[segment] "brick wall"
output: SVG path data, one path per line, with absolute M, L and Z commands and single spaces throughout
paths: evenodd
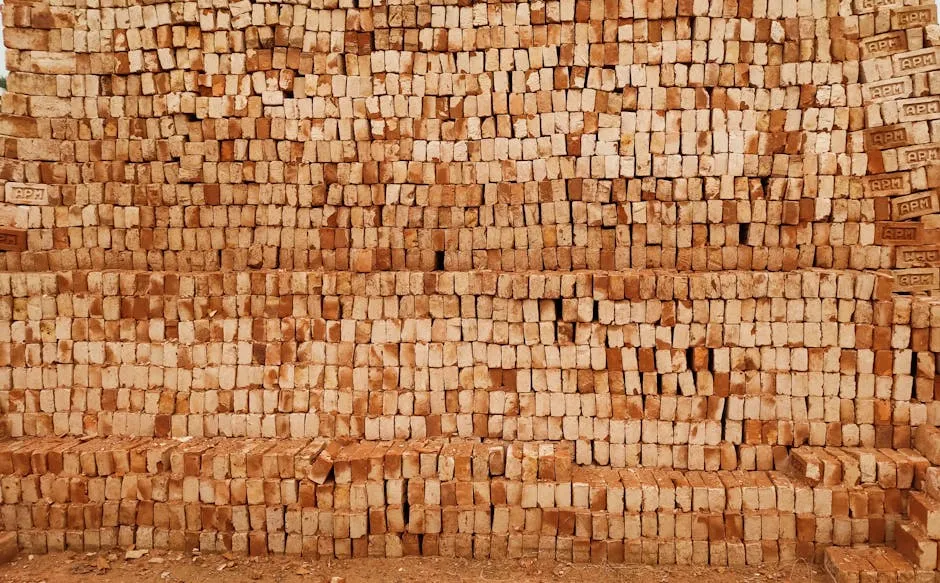
M 605 484 L 622 479 L 617 467 L 700 471 L 707 481 L 734 470 L 756 488 L 799 459 L 797 472 L 821 503 L 784 511 L 787 525 L 813 510 L 797 546 L 736 523 L 714 531 L 723 545 L 693 551 L 706 557 L 819 557 L 824 545 L 890 540 L 904 508 L 900 492 L 864 521 L 833 524 L 831 485 L 843 488 L 859 451 L 879 450 L 896 477 L 861 479 L 897 493 L 918 485 L 925 461 L 911 449 L 916 428 L 936 426 L 940 340 L 940 33 L 934 4 L 888 0 L 416 2 L 161 2 L 134 4 L 13 0 L 2 7 L 10 76 L 0 118 L 0 429 L 10 439 L 0 451 L 0 475 L 19 475 L 2 509 L 6 529 L 23 531 L 22 545 L 40 549 L 130 543 L 281 551 L 292 549 L 341 556 L 381 549 L 457 548 L 553 549 L 565 557 L 602 554 L 580 538 L 586 528 L 607 546 L 610 523 L 530 539 L 421 539 L 443 532 L 422 522 L 393 540 L 362 521 L 305 541 L 290 508 L 316 506 L 303 489 L 349 484 L 332 472 L 332 455 L 368 460 L 378 442 L 437 453 L 452 443 L 509 449 L 548 446 L 544 459 L 574 461 Z M 100 532 L 105 506 L 92 506 L 92 535 L 72 535 L 25 511 L 53 452 L 71 450 L 82 436 L 113 459 L 188 438 L 225 451 L 291 439 L 290 460 L 331 458 L 316 487 L 307 469 L 257 474 L 273 481 L 244 500 L 275 517 L 236 531 L 284 534 L 201 539 L 195 521 L 180 529 L 126 517 L 129 530 Z M 226 496 L 188 485 L 171 512 L 189 513 L 183 502 L 229 506 L 234 460 L 210 470 Z M 618 546 L 602 556 L 691 557 L 694 547 L 628 547 Z M 214 457 L 199 463 L 117 469 L 120 475 L 168 472 L 195 478 Z M 490 494 L 476 498 L 494 527 L 494 492 L 505 470 L 494 467 L 478 477 Z M 441 520 L 439 497 L 414 496 L 378 506 L 409 504 Z M 68 466 L 84 479 L 113 474 L 109 461 Z M 654 527 L 655 537 L 686 540 L 676 529 Z M 811 469 L 818 453 L 828 478 L 816 480 Z M 740 513 L 742 508 L 717 504 L 708 511 Z M 603 510 L 579 500 L 558 506 Z M 761 550 L 723 542 L 743 537 Z M 569 489 L 576 479 L 565 473 L 556 486 Z M 97 504 L 66 495 L 59 504 Z M 16 452 L 37 452 L 20 468 Z M 755 498 L 744 510 L 771 511 Z

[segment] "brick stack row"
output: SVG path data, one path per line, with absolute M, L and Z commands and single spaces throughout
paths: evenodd
M 10 271 L 89 269 L 207 271 L 267 268 L 346 270 L 471 271 L 675 269 L 683 270 L 891 269 L 898 263 L 891 250 L 907 227 L 917 231 L 915 246 L 936 235 L 937 174 L 924 166 L 931 161 L 935 50 L 924 32 L 935 13 L 897 0 L 857 0 L 851 7 L 836 0 L 730 2 L 702 0 L 660 3 L 613 0 L 451 4 L 234 3 L 206 8 L 196 1 L 79 8 L 54 1 L 6 4 L 9 88 L 0 122 L 8 233 L 0 269 Z M 902 289 L 936 289 L 938 280 L 923 280 Z M 889 225 L 889 221 L 915 218 L 921 227 Z M 903 96 L 883 83 L 903 84 Z M 905 264 L 932 250 L 917 249 Z M 896 113 L 908 106 L 925 113 Z
M 119 545 L 190 550 L 301 554 L 308 557 L 434 555 L 497 558 L 533 556 L 563 560 L 728 565 L 771 563 L 814 557 L 828 546 L 893 542 L 914 484 L 923 482 L 927 461 L 914 452 L 894 454 L 894 462 L 879 465 L 877 480 L 860 482 L 809 480 L 789 471 L 692 471 L 575 467 L 569 446 L 543 442 L 483 442 L 458 439 L 380 442 L 352 442 L 339 440 L 193 439 L 189 441 L 115 438 L 83 440 L 25 438 L 0 445 L 3 528 L 18 531 L 22 546 L 34 551 L 69 549 L 88 551 Z M 862 459 L 865 455 L 884 456 L 881 451 L 826 448 L 827 454 Z
M 168 437 L 346 437 L 381 440 L 450 436 L 575 443 L 577 462 L 628 467 L 637 465 L 695 469 L 771 469 L 795 445 L 910 448 L 913 428 L 939 421 L 937 355 L 940 344 L 940 302 L 932 298 L 891 297 L 889 277 L 863 272 L 808 271 L 788 274 L 739 272 L 717 274 L 619 273 L 589 274 L 395 273 L 357 274 L 284 271 L 190 275 L 106 272 L 0 275 L 7 321 L 0 322 L 0 374 L 9 389 L 0 393 L 4 429 L 9 436 L 108 435 Z

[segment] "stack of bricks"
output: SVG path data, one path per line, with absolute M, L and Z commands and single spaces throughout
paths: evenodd
M 861 69 L 863 98 L 866 105 L 864 140 L 868 158 L 868 173 L 864 180 L 864 194 L 875 201 L 875 243 L 894 247 L 895 290 L 901 292 L 937 290 L 940 280 L 940 198 L 936 189 L 940 156 L 940 142 L 931 127 L 940 119 L 940 49 L 931 42 L 940 39 L 930 38 L 926 27 L 937 23 L 937 8 L 934 3 L 897 7 L 887 11 L 878 11 L 879 0 L 861 0 L 871 13 L 862 15 L 858 23 L 861 53 Z
M 434 555 L 730 565 L 826 558 L 834 574 L 851 561 L 846 546 L 898 547 L 916 578 L 932 570 L 909 550 L 918 508 L 938 463 L 925 436 L 940 423 L 940 32 L 933 0 L 534 0 L 530 2 L 377 1 L 73 3 L 58 0 L 9 0 L 2 6 L 9 78 L 0 111 L 0 524 L 31 551 L 139 546 L 339 557 Z
M 21 236 L 0 259 L 0 268 L 11 271 L 94 269 L 189 271 L 265 268 L 367 272 L 378 270 L 747 270 L 935 268 L 938 222 L 932 120 L 939 115 L 934 77 L 940 65 L 924 25 L 936 20 L 932 7 L 902 7 L 903 0 L 718 1 L 560 0 L 477 4 L 312 2 L 305 4 L 164 2 L 79 8 L 58 0 L 5 4 L 10 92 L 4 98 L 0 128 L 7 208 L 2 219 Z M 899 274 L 901 289 L 940 288 L 936 271 Z
M 378 442 L 333 440 L 193 439 L 189 441 L 109 438 L 60 440 L 33 438 L 6 443 L 0 451 L 2 528 L 19 531 L 22 545 L 32 553 L 66 549 L 90 551 L 115 545 L 186 550 L 287 553 L 315 557 L 440 555 L 483 558 L 530 557 L 655 564 L 750 565 L 819 558 L 829 545 L 882 544 L 893 541 L 903 520 L 914 480 L 923 481 L 927 461 L 915 454 L 898 454 L 897 465 L 879 464 L 877 481 L 806 480 L 780 471 L 685 471 L 647 468 L 625 469 L 573 466 L 571 447 L 548 442 L 481 442 L 457 439 Z M 827 448 L 835 455 L 851 456 L 856 452 Z
M 865 272 L 826 272 L 687 274 L 601 274 L 383 273 L 350 275 L 285 271 L 183 275 L 79 271 L 66 273 L 0 275 L 0 291 L 11 296 L 13 319 L 5 328 L 0 360 L 14 386 L 0 395 L 10 436 L 101 435 L 169 437 L 345 437 L 380 440 L 450 437 L 573 442 L 577 463 L 619 467 L 652 466 L 699 470 L 774 468 L 795 445 L 910 448 L 912 428 L 940 420 L 936 389 L 936 352 L 940 344 L 940 304 L 929 298 L 891 297 L 889 277 Z
M 934 427 L 923 426 L 919 429 L 915 437 L 915 443 L 926 455 L 932 466 L 926 469 L 921 491 L 911 493 L 909 503 L 909 520 L 899 524 L 897 530 L 897 548 L 911 563 L 922 569 L 931 570 L 938 570 L 938 540 L 940 540 L 940 468 L 936 467 L 940 462 L 940 432 Z
M 900 553 L 892 548 L 859 546 L 855 548 L 831 547 L 826 550 L 824 561 L 825 569 L 834 583 L 852 583 L 873 582 L 898 583 L 935 583 L 935 574 L 930 570 L 913 568 Z
M 920 583 L 932 583 L 940 578 L 938 567 L 938 542 L 940 535 L 940 431 L 935 426 L 922 425 L 914 435 L 914 444 L 924 455 L 912 460 L 915 477 L 910 484 L 898 482 L 898 487 L 917 486 L 908 492 L 907 502 L 909 519 L 893 524 L 896 550 L 883 547 L 870 547 L 863 543 L 851 549 L 836 545 L 825 548 L 823 564 L 835 583 L 861 583 L 867 581 L 890 581 Z M 851 479 L 872 483 L 877 472 L 879 484 L 881 471 L 877 458 L 864 459 L 864 455 L 877 452 L 843 452 L 842 465 L 829 463 L 829 471 L 826 470 L 825 452 L 794 452 L 794 456 L 804 460 L 793 466 L 799 474 L 813 475 L 820 481 L 837 474 L 835 467 L 850 468 Z M 897 466 L 895 476 L 900 480 L 902 475 L 901 466 Z

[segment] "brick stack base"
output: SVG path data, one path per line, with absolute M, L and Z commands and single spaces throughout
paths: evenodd
M 378 442 L 319 439 L 286 440 L 223 438 L 189 440 L 102 438 L 83 440 L 24 438 L 4 442 L 0 451 L 3 529 L 17 531 L 20 545 L 31 552 L 125 547 L 294 554 L 306 557 L 393 557 L 414 555 L 489 558 L 541 557 L 568 561 L 598 561 L 656 564 L 744 565 L 820 559 L 827 546 L 892 545 L 929 466 L 927 459 L 912 450 L 883 450 L 864 448 L 797 448 L 791 457 L 809 460 L 809 466 L 785 461 L 781 470 L 686 471 L 640 468 L 580 467 L 572 464 L 572 448 L 565 443 L 499 442 L 453 439 Z M 818 479 L 810 477 L 814 460 L 821 460 Z

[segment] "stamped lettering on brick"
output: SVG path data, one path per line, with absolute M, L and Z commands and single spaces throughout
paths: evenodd
M 867 58 L 873 58 L 885 56 L 904 51 L 906 51 L 908 47 L 906 34 L 901 31 L 894 31 L 892 32 L 868 38 L 861 42 L 863 56 Z
M 895 279 L 895 283 L 894 287 L 895 291 L 903 291 L 907 292 L 926 291 L 940 289 L 940 268 L 914 268 L 916 269 L 895 270 L 893 274 Z
M 855 0 L 855 11 L 859 13 L 866 13 L 873 12 L 879 9 L 896 7 L 904 5 L 903 4 L 902 0 Z
M 895 196 L 896 195 L 909 194 L 912 190 L 909 173 L 905 172 L 899 172 L 886 174 L 871 175 L 864 178 L 864 191 L 867 197 Z
M 26 230 L 6 227 L 0 228 L 0 251 L 24 251 L 27 245 L 26 236 Z
M 910 146 L 899 149 L 898 167 L 906 170 L 927 165 L 940 160 L 940 144 L 924 144 L 926 145 Z
M 927 246 L 900 246 L 896 248 L 895 263 L 895 267 L 904 269 L 909 268 L 935 267 L 940 266 L 940 245 L 931 245 Z
M 940 204 L 936 191 L 925 191 L 891 199 L 892 220 L 900 221 L 914 218 L 934 213 L 940 212 Z
M 38 205 L 48 205 L 48 189 L 47 185 L 39 184 L 31 184 L 11 183 L 7 182 L 5 186 L 5 199 L 7 203 L 15 204 Z
M 905 146 L 909 143 L 907 127 L 902 125 L 895 125 L 866 130 L 865 135 L 865 143 L 866 149 L 880 150 Z
M 936 4 L 921 6 L 913 6 L 897 8 L 892 11 L 892 27 L 902 31 L 910 28 L 921 27 L 937 22 Z
M 875 240 L 876 244 L 893 245 L 914 245 L 921 242 L 923 230 L 923 225 L 920 223 L 904 222 L 882 222 L 876 224 L 876 229 Z
M 862 91 L 863 99 L 869 103 L 875 103 L 907 97 L 911 95 L 913 91 L 913 86 L 912 81 L 909 77 L 905 77 L 869 83 L 862 86 Z
M 940 59 L 935 48 L 929 48 L 897 54 L 893 56 L 894 64 L 894 73 L 898 76 L 909 75 L 915 73 L 932 71 L 940 67 Z
M 920 121 L 940 118 L 940 96 L 933 96 L 924 98 L 905 99 L 899 101 L 899 119 L 903 122 Z

